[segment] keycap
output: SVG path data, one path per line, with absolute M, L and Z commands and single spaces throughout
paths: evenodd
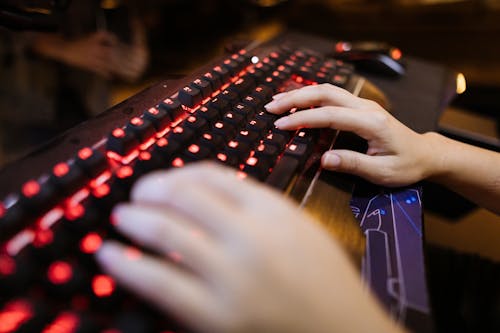
M 89 147 L 84 147 L 78 151 L 77 156 L 75 160 L 75 164 L 90 178 L 96 177 L 107 169 L 108 166 L 106 158 L 103 153 L 97 150 L 94 150 Z
M 192 86 L 185 86 L 179 90 L 179 93 L 178 98 L 181 103 L 186 106 L 191 108 L 193 107 L 202 101 L 203 96 L 201 90 Z
M 184 112 L 181 106 L 181 104 L 178 98 L 167 98 L 160 102 L 158 106 L 162 110 L 166 111 L 172 121 L 173 121 L 177 120 L 180 116 L 184 114 Z
M 138 148 L 139 142 L 134 134 L 130 131 L 126 131 L 122 128 L 116 128 L 108 135 L 106 143 L 106 150 L 114 152 L 122 156 L 127 156 L 133 149 Z
M 145 113 L 144 111 L 143 118 L 145 119 L 152 123 L 156 130 L 156 131 L 160 131 L 167 127 L 172 121 L 172 119 L 164 109 L 156 108 L 152 107 L 154 108 L 149 108 Z

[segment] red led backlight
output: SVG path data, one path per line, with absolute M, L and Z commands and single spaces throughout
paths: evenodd
M 6 210 L 3 204 L 1 202 L 0 205 L 0 218 L 2 218 L 5 214 Z
M 8 333 L 15 332 L 23 323 L 27 321 L 33 316 L 33 312 L 32 308 L 30 304 L 21 300 L 17 300 L 7 303 L 1 311 L 0 309 L 0 333 Z
M 91 148 L 87 147 L 83 148 L 78 152 L 78 157 L 83 160 L 85 160 L 92 156 L 93 152 Z
M 129 177 L 133 175 L 133 171 L 132 167 L 128 166 L 121 166 L 116 172 L 116 176 L 121 179 L 123 179 Z
M 165 99 L 163 102 L 166 104 L 168 104 L 171 105 L 175 103 L 169 98 Z
M 55 320 L 46 327 L 41 333 L 74 333 L 77 331 L 80 321 L 79 317 L 73 313 L 65 312 L 57 316 Z
M 4 254 L 0 254 L 0 277 L 10 275 L 16 272 L 16 264 L 13 258 L 9 256 Z
M 257 164 L 258 160 L 256 157 L 251 157 L 247 159 L 246 164 L 247 164 L 251 166 L 255 166 Z
M 199 152 L 200 148 L 198 145 L 194 144 L 193 144 L 191 145 L 190 145 L 188 149 L 191 153 L 195 154 Z
M 212 140 L 213 138 L 211 134 L 207 133 L 203 134 L 203 137 L 208 140 Z
M 175 158 L 172 162 L 172 166 L 177 167 L 183 167 L 184 165 L 184 161 L 180 158 Z
M 22 188 L 22 192 L 26 197 L 30 198 L 38 194 L 40 190 L 40 186 L 37 181 L 33 180 L 30 180 L 24 184 Z
M 223 153 L 218 153 L 217 156 L 217 158 L 221 161 L 225 162 L 227 160 L 227 156 Z
M 69 171 L 69 167 L 67 163 L 61 162 L 54 166 L 53 171 L 54 175 L 58 177 L 62 177 L 68 173 Z
M 156 144 L 156 145 L 160 147 L 164 147 L 168 145 L 168 140 L 166 138 L 162 138 L 158 140 Z
M 95 295 L 99 297 L 105 297 L 109 296 L 114 292 L 115 288 L 115 284 L 114 280 L 110 277 L 106 275 L 98 275 L 93 278 L 92 283 L 92 289 Z
M 80 204 L 73 204 L 75 205 L 68 206 L 65 212 L 65 218 L 70 221 L 73 221 L 83 216 L 85 212 L 85 208 Z
M 173 131 L 175 133 L 179 134 L 184 132 L 184 129 L 181 127 L 178 126 L 174 128 Z
M 121 128 L 117 128 L 113 130 L 112 135 L 117 138 L 123 138 L 125 135 L 125 133 L 123 129 Z
M 53 232 L 49 229 L 45 230 L 40 230 L 36 231 L 35 236 L 33 240 L 33 245 L 36 247 L 42 247 L 46 245 L 51 243 L 53 240 Z
M 88 233 L 80 242 L 80 250 L 85 253 L 89 254 L 94 253 L 99 249 L 102 243 L 102 239 L 100 235 L 96 233 Z
M 228 145 L 228 146 L 232 148 L 236 148 L 240 145 L 239 144 L 237 141 L 233 141 L 233 140 L 229 142 Z
M 150 153 L 146 151 L 142 151 L 139 155 L 139 159 L 142 160 L 149 160 L 151 159 L 151 155 Z
M 72 279 L 73 273 L 72 267 L 66 262 L 60 261 L 56 261 L 49 266 L 47 273 L 48 280 L 57 285 L 66 283 Z
M 151 114 L 154 115 L 158 115 L 159 113 L 159 111 L 155 108 L 151 108 L 147 111 Z
M 130 120 L 130 123 L 134 125 L 139 126 L 143 124 L 143 120 L 142 119 L 138 117 L 135 117 Z
M 97 187 L 93 189 L 93 195 L 98 198 L 100 198 L 104 197 L 110 193 L 110 188 L 108 184 L 102 184 Z

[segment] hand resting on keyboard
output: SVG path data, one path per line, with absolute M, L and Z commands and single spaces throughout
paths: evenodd
M 296 90 L 275 95 L 274 100 L 265 106 L 270 113 L 281 114 L 295 107 L 302 108 L 313 106 L 317 107 L 282 117 L 274 123 L 279 129 L 288 130 L 304 127 L 320 128 L 329 127 L 344 131 L 352 131 L 368 141 L 368 149 L 366 154 L 345 150 L 335 150 L 324 153 L 321 164 L 326 169 L 356 174 L 374 183 L 391 187 L 408 185 L 426 179 L 440 183 L 461 194 L 480 205 L 495 212 L 500 213 L 500 159 L 500 154 L 455 141 L 433 132 L 419 134 L 405 126 L 379 105 L 373 101 L 357 97 L 345 90 L 328 84 L 303 87 Z
M 228 168 L 203 162 L 168 172 L 155 172 L 140 179 L 133 189 L 130 203 L 117 206 L 112 212 L 117 228 L 138 243 L 155 251 L 157 256 L 143 254 L 130 256 L 130 250 L 118 243 L 106 243 L 99 252 L 98 258 L 104 269 L 121 283 L 152 302 L 167 313 L 172 313 L 194 330 L 202 332 L 309 332 L 313 326 L 315 332 L 343 332 L 347 329 L 358 332 L 370 331 L 391 332 L 399 331 L 363 286 L 359 276 L 340 246 L 322 227 L 275 190 L 261 185 L 250 178 L 242 179 L 240 173 Z

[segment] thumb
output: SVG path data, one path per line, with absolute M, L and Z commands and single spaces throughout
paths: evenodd
M 326 152 L 323 154 L 321 163 L 324 168 L 329 170 L 343 172 L 356 175 L 364 178 L 373 182 L 377 182 L 377 175 L 380 168 L 377 162 L 376 157 L 349 150 L 332 150 Z

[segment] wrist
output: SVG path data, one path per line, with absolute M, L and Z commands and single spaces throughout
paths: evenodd
M 422 135 L 424 142 L 424 148 L 427 153 L 427 157 L 424 163 L 424 178 L 434 181 L 437 180 L 445 175 L 449 169 L 450 163 L 450 153 L 452 149 L 449 146 L 449 140 L 445 137 L 435 132 L 427 132 Z

